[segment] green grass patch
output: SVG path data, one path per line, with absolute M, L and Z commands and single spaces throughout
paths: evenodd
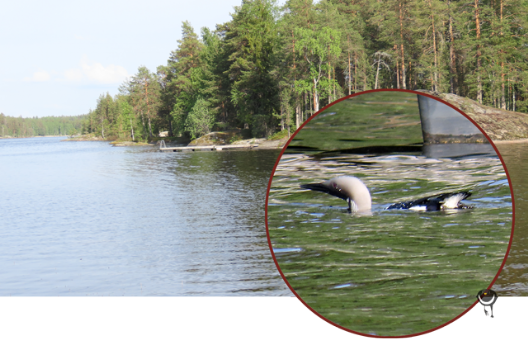
M 278 140 L 289 137 L 288 136 L 288 130 L 286 129 L 283 130 L 278 132 L 274 134 L 269 137 L 268 136 L 268 140 Z

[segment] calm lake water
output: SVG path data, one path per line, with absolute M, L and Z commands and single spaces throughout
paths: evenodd
M 180 295 L 221 296 L 291 295 L 273 263 L 266 239 L 264 209 L 267 182 L 279 152 L 274 150 L 180 153 L 158 153 L 154 147 L 116 148 L 104 142 L 60 142 L 64 138 L 0 139 L 0 296 L 154 296 Z

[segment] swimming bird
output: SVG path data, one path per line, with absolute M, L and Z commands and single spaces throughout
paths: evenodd
M 323 192 L 340 198 L 348 202 L 348 212 L 359 212 L 371 210 L 371 198 L 370 193 L 366 185 L 358 178 L 351 176 L 339 176 L 322 183 L 306 184 L 302 184 L 300 188 Z M 465 205 L 459 201 L 472 196 L 470 192 L 462 191 L 464 192 L 447 193 L 423 198 L 411 201 L 396 203 L 389 206 L 385 209 L 399 209 L 425 211 L 435 211 L 449 209 L 468 209 L 474 207 Z

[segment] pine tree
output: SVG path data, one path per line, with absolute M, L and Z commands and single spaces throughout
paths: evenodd
M 182 23 L 182 39 L 178 40 L 178 48 L 172 52 L 166 66 L 158 71 L 164 75 L 163 82 L 165 86 L 162 94 L 163 108 L 168 111 L 169 110 L 174 124 L 171 124 L 173 131 L 180 135 L 184 130 L 185 120 L 189 111 L 191 110 L 195 103 L 198 95 L 195 80 L 196 69 L 201 66 L 200 55 L 203 45 L 189 22 L 186 21 Z
M 140 66 L 137 74 L 133 76 L 120 87 L 121 94 L 129 96 L 130 103 L 136 115 L 139 116 L 142 123 L 144 134 L 148 132 L 148 137 L 152 138 L 153 136 L 153 124 L 158 116 L 157 113 L 161 103 L 160 98 L 160 86 L 156 74 L 152 73 L 145 67 Z M 144 135 L 144 139 L 148 138 Z
M 298 55 L 299 46 L 298 42 L 299 38 L 296 34 L 296 28 L 317 29 L 317 12 L 312 0 L 289 0 L 282 8 L 283 15 L 279 23 L 280 48 L 277 53 L 279 62 L 278 67 L 276 71 L 280 78 L 279 85 L 281 108 L 281 128 L 283 123 L 287 124 L 289 129 L 290 124 L 284 123 L 290 121 L 290 115 L 294 113 L 296 129 L 307 117 L 307 111 L 311 112 L 304 104 L 307 93 L 311 93 L 310 89 L 295 88 L 296 80 L 308 80 L 308 65 L 304 59 Z M 288 107 L 295 112 L 289 112 Z
M 271 1 L 264 0 L 243 1 L 242 6 L 235 8 L 232 21 L 226 34 L 226 42 L 227 48 L 230 52 L 229 57 L 230 66 L 227 72 L 232 82 L 231 99 L 237 111 L 237 119 L 239 123 L 251 128 L 253 135 L 268 135 L 275 130 L 274 116 L 278 111 L 278 94 L 277 79 L 273 75 L 272 71 L 275 67 L 276 60 L 275 56 L 278 46 L 277 26 L 275 20 L 276 10 Z

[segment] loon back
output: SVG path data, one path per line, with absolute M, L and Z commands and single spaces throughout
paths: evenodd
M 471 196 L 470 192 L 463 191 L 463 192 L 450 193 L 446 193 L 434 196 L 427 197 L 411 201 L 402 202 L 393 204 L 385 209 L 404 209 L 408 210 L 431 211 L 436 211 L 448 209 L 470 209 L 474 206 L 469 206 L 461 203 L 461 201 Z

